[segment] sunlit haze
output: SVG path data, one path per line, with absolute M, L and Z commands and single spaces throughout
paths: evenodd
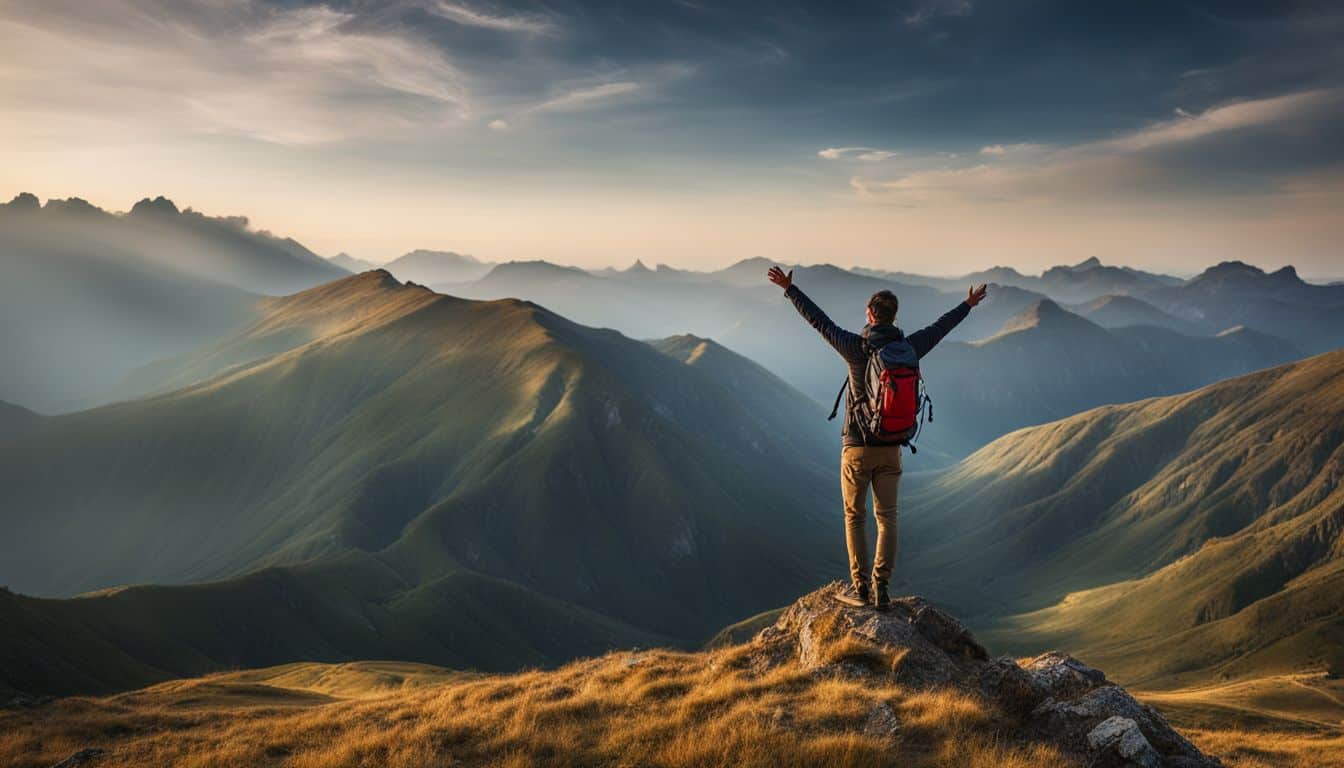
M 13 0 L 0 5 L 0 170 L 3 198 L 28 190 L 43 199 L 77 196 L 114 211 L 156 194 L 213 215 L 247 215 L 254 226 L 295 238 L 327 257 L 342 251 L 379 263 L 415 248 L 451 249 L 492 261 L 544 259 L 586 267 L 646 262 L 707 269 L 752 256 L 952 274 L 1004 263 L 1029 271 L 1089 258 L 1189 275 L 1218 260 L 1241 259 L 1270 269 L 1294 263 L 1304 276 L 1343 277 L 1344 207 L 1344 9 L 1329 3 L 1282 4 L 1275 11 L 1196 1 L 1103 11 L 1090 4 L 921 0 L 822 13 L 817 3 L 497 3 L 426 0 L 315 3 L 140 0 Z

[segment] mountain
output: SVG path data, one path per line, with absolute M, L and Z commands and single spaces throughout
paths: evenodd
M 41 416 L 23 407 L 0 401 L 0 442 L 17 438 L 35 428 L 42 420 Z
M 713 340 L 761 364 L 814 399 L 829 402 L 844 375 L 844 366 L 799 318 L 793 308 L 764 277 L 771 263 L 763 259 L 748 259 L 714 273 L 697 273 L 666 269 L 589 272 L 542 262 L 520 262 L 501 265 L 476 283 L 441 286 L 448 293 L 482 299 L 513 297 L 528 299 L 587 324 L 616 328 L 631 336 L 653 338 L 686 333 Z M 965 288 L 953 296 L 928 287 L 901 285 L 826 265 L 793 267 L 795 281 L 820 305 L 855 319 L 854 327 L 861 327 L 864 307 L 874 292 L 885 289 L 897 291 L 902 301 L 900 319 L 912 318 L 912 322 L 930 322 L 965 298 Z M 1017 290 L 996 292 L 957 333 L 958 338 L 977 338 L 976 334 L 986 334 L 1042 296 Z
M 954 452 L 969 452 L 1012 430 L 1061 418 L 1089 408 L 1189 390 L 1224 378 L 1283 363 L 1300 355 L 1287 341 L 1244 329 L 1216 337 L 1188 337 L 1161 327 L 1141 326 L 1107 329 L 1044 299 L 1008 321 L 996 335 L 974 343 L 943 342 L 927 359 L 921 369 L 935 403 L 935 420 L 926 433 Z
M 1271 274 L 1242 262 L 1224 262 L 1207 270 L 1184 285 L 1151 290 L 1141 294 L 1140 298 L 1211 333 L 1235 326 L 1245 326 L 1290 339 L 1306 352 L 1322 352 L 1344 346 L 1344 286 L 1321 286 L 1302 281 L 1292 267 L 1285 267 Z
M 376 269 L 377 265 L 362 259 L 356 258 L 345 252 L 342 252 L 328 259 L 334 264 L 351 273 L 357 273 Z
M 954 278 L 934 277 L 903 272 L 884 272 L 877 270 L 856 270 L 910 284 L 929 286 L 943 290 L 965 290 L 969 284 L 985 284 L 1015 288 L 1035 292 L 1062 303 L 1083 304 L 1107 295 L 1129 295 L 1160 288 L 1180 285 L 1184 282 L 1179 278 L 1132 268 L 1103 265 L 1098 258 L 1093 257 L 1074 265 L 1051 267 L 1039 276 L 1024 275 L 1012 267 L 998 266 Z
M 1086 302 L 1110 294 L 1129 295 L 1167 286 L 1182 285 L 1181 279 L 1126 267 L 1117 267 L 1104 265 L 1094 257 L 1072 266 L 1058 266 L 1050 268 L 1042 274 L 1036 289 L 1059 301 L 1074 303 Z
M 192 211 L 180 211 L 167 199 L 141 200 L 128 215 L 111 214 L 76 198 L 40 205 L 32 195 L 21 195 L 0 208 L 0 353 L 8 363 L 0 368 L 0 398 L 45 412 L 72 410 L 108 400 L 128 372 L 155 359 L 182 353 L 226 334 L 254 317 L 257 294 L 287 292 L 347 274 L 293 242 L 248 229 L 244 218 L 210 218 Z
M 999 629 L 992 635 L 1016 650 L 1062 644 L 1087 659 L 1106 662 L 1124 681 L 1160 686 L 1338 667 L 1344 659 L 1344 549 L 1344 352 L 1335 352 L 1221 382 L 1186 394 L 1105 407 L 1002 437 L 905 497 L 915 514 L 904 516 L 902 576 Z
M 929 466 L 964 456 L 1007 431 L 1059 418 L 1097 405 L 1183 391 L 1229 376 L 1285 362 L 1298 354 L 1293 344 L 1246 328 L 1221 338 L 1189 336 L 1152 324 L 1108 329 L 1067 311 L 1032 290 L 998 286 L 928 359 L 925 374 L 930 382 L 939 420 L 922 437 L 928 450 L 917 461 Z M 642 338 L 684 333 L 712 340 L 757 362 L 815 400 L 829 406 L 847 373 L 844 363 L 763 277 L 768 261 L 746 260 L 703 279 L 660 280 L 657 272 L 632 281 L 539 262 L 502 265 L 476 284 L 451 286 L 452 292 L 477 298 L 523 297 L 591 324 L 613 327 Z M 794 282 L 841 325 L 860 330 L 867 300 L 876 290 L 891 289 L 900 297 L 897 323 L 910 332 L 931 322 L 960 302 L 965 293 L 949 294 L 930 287 L 905 285 L 824 265 L 793 267 Z M 1104 322 L 1138 319 L 1184 328 L 1191 325 L 1131 297 L 1119 297 L 1090 306 Z M 1019 333 L 1004 333 L 1004 327 L 1017 323 Z
M 322 564 L 323 576 L 302 576 L 302 586 L 337 612 L 348 609 L 339 596 L 351 592 L 384 611 L 433 619 L 454 574 L 505 581 L 538 599 L 604 616 L 613 624 L 691 644 L 737 618 L 779 603 L 838 568 L 839 548 L 816 545 L 838 539 L 829 510 L 833 453 L 819 406 L 775 383 L 782 412 L 765 412 L 717 379 L 758 380 L 764 373 L 742 359 L 717 351 L 715 375 L 617 333 L 580 326 L 533 304 L 514 300 L 479 302 L 443 296 L 375 270 L 262 304 L 263 317 L 233 337 L 164 367 L 181 387 L 157 396 L 44 419 L 19 442 L 0 443 L 0 523 L 13 534 L 0 541 L 1 580 L 22 593 L 59 596 L 127 584 L 183 584 L 218 579 L 230 595 L 236 579 L 258 568 Z
M 1167 328 L 1186 335 L 1202 335 L 1197 325 L 1163 311 L 1150 304 L 1132 296 L 1118 295 L 1106 295 L 1089 302 L 1070 308 L 1078 314 L 1106 328 L 1114 328 L 1130 326 L 1154 326 Z
M 137 202 L 126 216 L 110 217 L 90 213 L 90 221 L 103 225 L 121 224 L 126 226 L 102 229 L 99 233 L 130 245 L 140 254 L 161 265 L 170 265 L 197 277 L 235 286 L 254 293 L 275 295 L 293 292 L 345 275 L 346 271 L 318 256 L 291 238 L 281 238 L 264 231 L 252 231 L 246 217 L 210 217 L 190 209 L 180 211 L 172 201 L 161 196 Z M 70 219 L 52 224 L 64 228 L 63 236 L 75 225 Z
M 492 264 L 482 262 L 468 255 L 452 252 L 419 249 L 407 253 L 385 265 L 386 269 L 400 280 L 417 282 L 423 285 L 431 285 L 469 281 L 478 279 L 491 270 Z

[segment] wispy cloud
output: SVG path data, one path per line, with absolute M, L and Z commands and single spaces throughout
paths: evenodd
M 1030 143 L 984 146 L 973 159 L 948 157 L 949 163 L 933 164 L 933 155 L 910 159 L 907 171 L 897 176 L 855 174 L 848 184 L 861 200 L 917 206 L 971 202 L 1073 201 L 1121 196 L 1177 195 L 1217 183 L 1219 167 L 1236 168 L 1246 148 L 1240 145 L 1219 151 L 1216 141 L 1223 137 L 1254 136 L 1265 154 L 1293 143 L 1293 138 L 1308 126 L 1319 124 L 1344 125 L 1344 90 L 1316 90 L 1217 106 L 1198 113 L 1178 112 L 1178 117 L 1108 139 L 1054 147 Z M 1181 164 L 1185 153 L 1202 153 L 1203 172 L 1192 173 Z M 1241 177 L 1244 193 L 1248 178 Z
M 176 3 L 157 14 L 147 14 L 139 3 L 113 0 L 98 9 L 107 14 L 96 26 L 73 24 L 62 2 L 30 6 L 7 18 L 0 10 L 0 44 L 13 77 L 0 81 L 0 98 L 11 113 L 44 118 L 54 125 L 96 128 L 100 134 L 86 139 L 171 133 L 236 135 L 279 144 L 318 144 L 371 135 L 395 135 L 417 127 L 460 123 L 472 113 L 471 98 L 460 71 L 436 49 L 405 35 L 352 25 L 353 15 L 324 6 L 275 11 L 251 5 L 225 6 L 206 0 Z
M 933 18 L 941 16 L 965 16 L 970 14 L 974 8 L 971 0 L 921 0 L 916 7 L 904 16 L 903 21 L 910 26 L 921 26 Z
M 641 91 L 641 84 L 633 81 L 615 81 L 573 88 L 553 96 L 531 108 L 530 112 L 564 112 L 584 110 L 618 99 L 628 98 Z
M 817 154 L 821 158 L 829 160 L 838 160 L 851 159 L 866 162 L 879 162 L 896 157 L 901 153 L 889 150 L 885 150 L 869 147 L 833 147 L 820 150 Z
M 513 33 L 532 34 L 551 34 L 556 32 L 557 28 L 553 21 L 542 16 L 513 14 L 493 14 L 459 3 L 440 0 L 427 7 L 431 12 L 441 17 L 462 25 Z
M 979 150 L 979 154 L 991 156 L 1003 156 L 1025 152 L 1036 151 L 1042 149 L 1042 145 L 1031 143 L 997 144 L 984 146 Z
M 1316 109 L 1341 101 L 1341 92 L 1332 90 L 1314 90 L 1262 99 L 1242 101 L 1209 109 L 1196 115 L 1178 109 L 1176 119 L 1151 126 L 1116 139 L 1095 144 L 1094 148 L 1127 151 L 1140 151 L 1173 144 L 1192 141 L 1217 134 L 1287 122 Z

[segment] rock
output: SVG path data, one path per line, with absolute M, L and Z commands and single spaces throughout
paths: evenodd
M 921 597 L 904 597 L 892 602 L 896 610 L 903 609 L 911 614 L 910 621 L 921 634 L 937 647 L 952 656 L 961 656 L 972 659 L 983 660 L 990 658 L 986 649 L 974 639 L 970 632 L 955 618 L 931 605 Z
M 1161 765 L 1162 759 L 1145 737 L 1135 721 L 1128 718 L 1114 716 L 1103 721 L 1089 732 L 1087 738 L 1089 749 L 1094 755 L 1092 765 L 1099 768 L 1103 765 L 1128 768 L 1157 768 Z
M 1031 714 L 1031 723 L 1038 733 L 1046 735 L 1076 751 L 1089 751 L 1089 734 L 1102 722 L 1116 717 L 1128 719 L 1135 723 L 1149 743 L 1166 759 L 1179 757 L 1205 761 L 1193 764 L 1210 766 L 1219 764 L 1205 757 L 1187 740 L 1174 730 L 1156 710 L 1140 703 L 1118 685 L 1106 684 L 1072 700 L 1062 701 L 1053 697 L 1047 698 Z
M 998 703 L 1005 711 L 1021 716 L 1031 712 L 1049 693 L 1045 684 L 1034 674 L 1022 668 L 1012 658 L 1004 656 L 995 659 L 987 664 L 980 674 L 979 685 L 981 693 L 989 699 Z
M 1158 711 L 1133 699 L 1124 689 L 1108 681 L 1104 673 L 1064 653 L 1052 650 L 1021 665 L 1009 657 L 992 658 L 959 621 L 919 596 L 894 598 L 892 610 L 884 613 L 840 604 L 833 597 L 840 584 L 836 582 L 799 599 L 750 642 L 745 667 L 758 675 L 791 663 L 815 675 L 866 679 L 920 689 L 950 686 L 983 698 L 1012 718 L 1022 743 L 1049 743 L 1071 758 L 1094 768 L 1213 768 L 1222 764 L 1204 755 L 1168 724 Z M 898 710 L 885 702 L 872 707 L 861 727 L 866 735 L 890 739 L 902 729 Z M 781 709 L 774 724 L 783 728 L 790 719 Z
M 1050 651 L 1029 661 L 1025 666 L 1031 671 L 1044 683 L 1049 694 L 1059 699 L 1071 699 L 1108 682 L 1103 672 L 1086 665 L 1070 656 L 1059 651 Z
M 864 735 L 881 738 L 890 738 L 900 734 L 901 724 L 896 711 L 888 702 L 880 702 L 870 712 L 862 728 Z
M 87 748 L 77 751 L 51 768 L 73 768 L 90 764 L 106 754 L 106 750 L 99 748 Z

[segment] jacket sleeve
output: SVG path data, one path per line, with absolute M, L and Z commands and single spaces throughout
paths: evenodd
M 785 294 L 791 301 L 801 316 L 847 361 L 852 361 L 865 359 L 863 337 L 839 327 L 813 302 L 795 285 L 790 285 Z
M 963 301 L 932 324 L 918 331 L 913 332 L 907 337 L 917 356 L 922 358 L 961 322 L 967 317 L 971 309 L 970 305 Z

